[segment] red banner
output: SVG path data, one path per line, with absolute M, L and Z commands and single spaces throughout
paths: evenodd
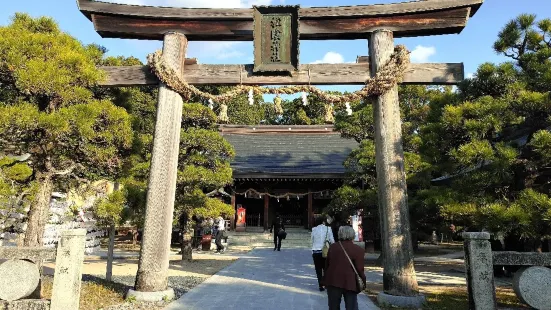
M 238 205 L 237 214 L 237 221 L 236 226 L 239 227 L 244 227 L 246 223 L 246 209 L 244 208 L 240 205 Z

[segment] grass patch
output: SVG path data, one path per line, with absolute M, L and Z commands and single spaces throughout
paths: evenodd
M 79 308 L 81 310 L 95 310 L 110 307 L 108 306 L 118 305 L 124 303 L 124 296 L 128 287 L 122 284 L 110 282 L 99 278 L 95 278 L 87 280 L 83 280 L 81 284 L 81 290 Z M 53 284 L 53 277 L 45 277 L 43 283 L 43 294 L 46 299 L 51 299 Z
M 468 299 L 468 295 L 466 287 L 462 286 L 457 287 L 423 287 L 422 292 L 426 297 L 427 301 L 423 309 L 430 310 L 469 310 Z M 516 296 L 514 292 L 511 288 L 496 288 L 496 294 L 498 303 L 498 307 L 513 309 L 529 309 L 529 307 L 523 304 Z M 376 302 L 377 291 L 370 290 L 366 293 Z M 400 310 L 403 308 L 384 307 L 380 308 L 384 310 Z

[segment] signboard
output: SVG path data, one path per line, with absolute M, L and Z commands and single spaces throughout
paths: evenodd
M 299 6 L 254 6 L 254 55 L 255 57 L 254 72 L 273 73 L 289 73 L 298 69 L 299 45 L 299 27 L 298 12 Z

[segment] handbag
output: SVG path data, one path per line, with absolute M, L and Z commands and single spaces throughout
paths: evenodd
M 327 228 L 326 233 L 324 244 L 322 248 L 322 257 L 325 258 L 327 257 L 329 248 L 330 245 L 328 240 L 327 239 L 328 235 L 329 227 L 325 227 Z
M 283 240 L 286 239 L 287 234 L 285 230 L 281 229 L 280 229 L 278 233 L 278 237 Z
M 353 263 L 343 246 L 341 242 L 339 240 L 339 243 L 349 261 L 356 275 L 356 285 L 358 292 L 361 292 L 365 289 L 365 285 L 362 278 L 359 276 L 358 272 L 355 267 Z

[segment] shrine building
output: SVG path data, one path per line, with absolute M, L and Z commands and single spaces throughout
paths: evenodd
M 268 229 L 278 212 L 287 227 L 301 227 L 308 229 L 312 227 L 314 218 L 329 204 L 333 191 L 342 185 L 345 177 L 344 161 L 353 149 L 357 148 L 358 144 L 355 140 L 342 138 L 332 125 L 298 126 L 282 126 L 264 125 L 256 126 L 222 125 L 219 132 L 234 147 L 236 155 L 232 163 L 234 184 L 225 191 L 231 194 L 231 202 L 236 211 L 240 207 L 246 208 L 246 231 L 263 231 Z M 232 229 L 236 222 L 232 221 Z

